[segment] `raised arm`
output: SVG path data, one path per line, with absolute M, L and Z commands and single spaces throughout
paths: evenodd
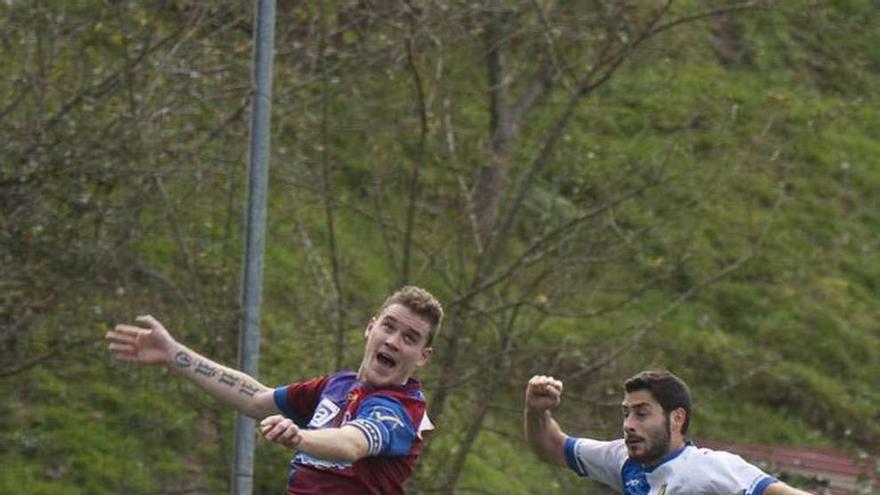
M 548 376 L 533 376 L 528 383 L 525 398 L 524 427 L 525 437 L 527 442 L 534 452 L 544 461 L 562 466 L 566 466 L 564 447 L 566 437 L 551 414 L 551 410 L 560 404 L 563 387 L 562 382 Z
M 176 341 L 158 320 L 150 316 L 137 316 L 135 325 L 119 324 L 104 337 L 109 343 L 108 348 L 119 361 L 145 365 L 163 365 L 194 382 L 217 399 L 247 415 L 258 419 L 279 412 L 274 402 L 273 391 L 245 373 L 221 365 L 199 354 Z

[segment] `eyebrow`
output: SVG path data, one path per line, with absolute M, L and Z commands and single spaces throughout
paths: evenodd
M 414 334 L 420 339 L 423 337 L 423 334 L 414 328 L 410 326 L 403 324 L 402 332 Z M 385 315 L 383 318 L 383 322 L 387 321 L 393 323 L 401 323 L 398 319 L 391 315 Z
M 621 407 L 625 409 L 635 409 L 648 407 L 648 408 L 652 407 L 650 403 L 646 401 L 641 401 L 643 402 L 638 402 L 634 404 L 631 404 L 621 403 Z

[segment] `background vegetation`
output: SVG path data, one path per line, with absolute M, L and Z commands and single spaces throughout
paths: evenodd
M 362 327 L 387 293 L 405 282 L 426 286 L 444 301 L 448 316 L 431 364 L 422 374 L 436 431 L 410 485 L 411 493 L 596 493 L 597 488 L 560 469 L 543 466 L 523 447 L 520 432 L 522 386 L 533 373 L 552 373 L 566 381 L 566 397 L 558 414 L 568 433 L 611 438 L 619 432 L 619 383 L 643 367 L 668 367 L 692 384 L 696 399 L 695 438 L 832 447 L 856 454 L 880 452 L 880 236 L 880 116 L 875 88 L 880 84 L 880 10 L 872 0 L 737 1 L 306 0 L 279 3 L 276 39 L 271 176 L 260 379 L 270 386 L 359 364 Z M 162 370 L 118 366 L 103 349 L 102 336 L 112 325 L 148 311 L 162 320 L 181 340 L 224 363 L 235 364 L 248 134 L 252 9 L 247 1 L 8 1 L 0 3 L 0 392 L 0 492 L 38 494 L 227 493 L 233 414 Z M 256 493 L 279 493 L 290 454 L 273 445 L 258 446 Z

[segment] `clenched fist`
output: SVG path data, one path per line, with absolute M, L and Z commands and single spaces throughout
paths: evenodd
M 261 421 L 260 426 L 261 433 L 267 441 L 278 443 L 292 449 L 296 449 L 302 441 L 302 435 L 298 426 L 291 420 L 280 415 L 274 415 L 265 418 Z
M 560 404 L 563 391 L 563 383 L 560 381 L 550 376 L 536 375 L 529 380 L 526 391 L 526 407 L 535 412 L 542 412 L 546 410 L 555 408 Z

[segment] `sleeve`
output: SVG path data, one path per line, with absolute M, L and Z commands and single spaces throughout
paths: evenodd
M 291 419 L 300 427 L 305 427 L 314 412 L 320 398 L 320 395 L 330 376 L 322 376 L 276 388 L 274 392 L 274 402 L 283 415 Z
M 712 477 L 715 492 L 722 493 L 743 493 L 747 495 L 762 495 L 769 485 L 779 480 L 767 474 L 757 467 L 747 462 L 737 455 L 720 451 L 708 451 L 707 455 L 713 465 L 708 472 L 714 473 Z
M 626 460 L 627 455 L 623 440 L 607 441 L 601 441 L 583 438 L 567 437 L 564 446 L 566 461 L 569 467 L 579 475 L 591 478 L 618 490 L 622 491 L 622 483 L 621 470 Z
M 360 406 L 356 418 L 346 424 L 354 426 L 362 431 L 367 438 L 369 446 L 368 455 L 373 456 L 387 457 L 408 455 L 418 434 L 409 415 L 401 403 L 391 398 L 382 396 L 368 397 Z

